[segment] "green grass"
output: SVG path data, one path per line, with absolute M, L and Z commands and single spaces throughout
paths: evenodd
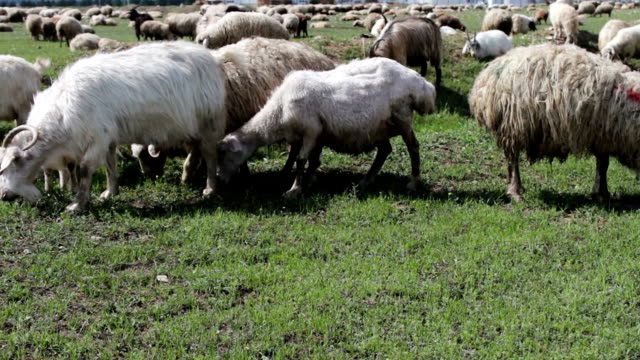
M 540 163 L 522 168 L 526 201 L 513 205 L 503 195 L 506 188 L 504 162 L 492 139 L 469 116 L 466 95 L 484 63 L 460 56 L 464 36 L 445 38 L 444 89 L 439 93 L 437 114 L 415 119 L 422 157 L 423 188 L 415 195 L 403 191 L 410 165 L 403 143 L 395 138 L 393 152 L 373 188 L 361 193 L 353 188 L 371 164 L 373 155 L 345 156 L 325 151 L 318 183 L 301 200 L 289 201 L 280 197 L 292 180 L 277 173 L 284 163 L 278 147 L 263 150 L 252 160 L 252 178 L 203 201 L 199 189 L 179 185 L 180 161 L 171 161 L 165 177 L 154 181 L 143 178 L 130 158 L 121 159 L 122 195 L 102 203 L 95 198 L 105 183 L 100 173 L 93 188 L 94 199 L 90 212 L 79 217 L 60 213 L 72 198 L 68 193 L 53 192 L 36 205 L 0 202 L 0 358 L 148 358 L 319 359 L 335 358 L 448 359 L 637 359 L 640 355 L 640 231 L 638 185 L 631 172 L 614 162 L 609 172 L 613 200 L 602 204 L 589 198 L 595 161 L 571 158 L 565 163 Z M 21 25 L 12 34 L 0 33 L 0 51 L 31 59 L 44 55 L 53 59 L 52 77 L 81 54 L 71 54 L 66 47 L 29 40 Z M 360 29 L 336 23 L 344 28 L 310 29 L 311 39 L 301 40 L 344 62 L 361 54 Z M 130 42 L 134 31 L 123 24 L 114 28 L 97 28 L 97 34 Z M 460 14 L 472 31 L 480 28 L 481 12 Z M 544 41 L 545 33 L 515 37 L 516 44 Z M 609 19 L 587 19 L 585 29 L 595 32 Z M 637 16 L 637 11 L 614 14 L 627 20 Z M 169 282 L 156 281 L 157 275 L 167 275 Z

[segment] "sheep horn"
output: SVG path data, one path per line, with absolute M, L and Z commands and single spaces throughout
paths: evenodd
M 469 42 L 471 42 L 471 39 L 468 32 L 466 30 L 465 32 L 466 36 Z
M 38 133 L 37 129 L 31 126 L 27 125 L 20 125 L 8 132 L 1 146 L 5 148 L 9 145 L 13 138 L 19 133 L 25 130 L 31 132 L 32 136 L 31 141 L 22 149 L 25 151 L 32 147 L 38 139 Z

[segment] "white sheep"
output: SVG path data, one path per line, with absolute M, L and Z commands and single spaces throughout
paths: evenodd
M 482 32 L 475 34 L 473 38 L 469 38 L 467 33 L 468 40 L 465 44 L 462 51 L 463 54 L 469 54 L 479 59 L 495 58 L 504 54 L 512 48 L 512 44 L 511 40 L 503 31 L 497 30 L 491 30 L 489 31 Z
M 298 16 L 294 14 L 286 14 L 284 15 L 283 16 L 283 24 L 291 36 L 294 36 L 298 28 L 298 26 L 300 22 L 300 20 Z
M 80 49 L 85 50 L 95 50 L 99 48 L 98 43 L 99 45 L 100 37 L 94 34 L 90 33 L 84 33 L 78 35 L 71 40 L 70 45 L 70 50 L 73 52 Z
M 570 44 L 568 43 L 576 44 L 579 31 L 578 16 L 577 12 L 571 5 L 555 2 L 549 8 L 549 18 L 552 24 L 554 31 L 554 40 L 559 41 L 563 36 L 567 37 L 565 43 Z
M 196 41 L 209 48 L 215 49 L 227 45 L 235 43 L 246 37 L 258 36 L 266 38 L 289 39 L 289 32 L 278 22 L 269 16 L 258 13 L 248 13 L 234 12 L 228 14 L 211 26 L 204 32 L 197 36 Z
M 39 58 L 32 64 L 21 58 L 9 55 L 0 55 L 0 92 L 0 121 L 11 121 L 16 120 L 17 125 L 25 124 L 33 101 L 33 97 L 39 89 L 43 72 L 50 64 L 50 60 Z
M 608 21 L 600 31 L 598 37 L 598 46 L 599 50 L 604 49 L 607 44 L 613 39 L 620 30 L 626 28 L 630 26 L 627 22 L 617 19 L 613 19 Z
M 536 31 L 536 25 L 534 19 L 530 17 L 520 14 L 516 14 L 512 16 L 513 23 L 512 30 L 512 34 L 525 34 L 531 31 Z
M 73 212 L 85 209 L 89 201 L 92 176 L 96 169 L 107 163 L 107 189 L 100 197 L 105 198 L 118 193 L 116 162 L 116 149 L 119 144 L 143 143 L 173 146 L 188 142 L 199 148 L 206 162 L 208 173 L 207 183 L 203 194 L 207 195 L 214 191 L 216 168 L 216 143 L 223 137 L 225 124 L 225 80 L 220 64 L 228 59 L 214 57 L 209 51 L 199 45 L 183 42 L 168 42 L 141 45 L 126 51 L 109 54 L 99 54 L 80 60 L 66 68 L 50 88 L 38 93 L 26 124 L 15 128 L 7 134 L 0 152 L 0 197 L 6 201 L 20 196 L 29 201 L 36 201 L 40 196 L 40 191 L 32 184 L 40 168 L 59 170 L 70 168 L 72 175 L 77 165 L 78 182 L 76 199 L 66 209 Z
M 617 59 L 623 60 L 630 57 L 633 58 L 640 57 L 640 24 L 626 28 L 620 29 L 614 37 L 606 45 L 601 51 L 601 54 L 606 58 L 610 60 Z
M 39 37 L 42 33 L 42 25 L 43 21 L 41 16 L 32 14 L 27 16 L 25 23 L 26 30 L 30 33 L 33 40 L 39 40 Z
M 370 183 L 379 171 L 391 150 L 390 138 L 397 135 L 402 136 L 409 150 L 412 168 L 409 189 L 415 190 L 418 184 L 420 173 L 419 145 L 412 128 L 413 110 L 423 115 L 435 111 L 435 88 L 416 72 L 386 58 L 373 58 L 355 61 L 332 70 L 323 72 L 297 71 L 288 75 L 280 87 L 276 89 L 266 105 L 246 124 L 238 130 L 226 136 L 220 144 L 221 157 L 220 180 L 227 181 L 258 147 L 284 140 L 291 144 L 293 154 L 297 154 L 297 172 L 295 182 L 286 195 L 293 197 L 301 193 L 305 184 L 302 183 L 306 163 L 309 159 L 307 174 L 310 178 L 320 164 L 320 155 L 323 145 L 338 151 L 354 154 L 370 151 L 377 147 L 378 151 L 372 167 L 360 184 L 363 188 Z
M 196 13 L 180 14 L 173 13 L 168 15 L 165 21 L 172 33 L 181 38 L 184 37 L 188 37 L 193 40 L 197 35 L 196 29 L 200 20 L 200 14 Z

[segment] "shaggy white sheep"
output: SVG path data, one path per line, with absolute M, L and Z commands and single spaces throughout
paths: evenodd
M 469 54 L 479 59 L 495 58 L 504 54 L 512 49 L 512 43 L 510 38 L 503 32 L 499 30 L 492 30 L 483 32 L 475 34 L 473 38 L 469 38 L 467 33 L 468 40 L 465 44 L 462 51 L 463 54 Z
M 284 140 L 291 144 L 293 154 L 297 154 L 297 172 L 295 181 L 287 196 L 296 196 L 302 192 L 304 169 L 309 159 L 307 174 L 310 178 L 320 164 L 320 156 L 323 145 L 338 151 L 355 154 L 370 151 L 377 146 L 378 152 L 370 171 L 360 183 L 363 187 L 368 185 L 379 171 L 391 150 L 390 137 L 401 135 L 408 147 L 412 165 L 411 180 L 407 188 L 415 190 L 418 184 L 420 173 L 419 145 L 412 128 L 413 110 L 423 115 L 435 111 L 435 88 L 417 73 L 392 60 L 380 58 L 355 61 L 326 72 L 299 71 L 289 74 L 264 107 L 246 124 L 238 130 L 226 136 L 220 145 L 221 155 L 220 179 L 225 182 L 258 147 Z
M 25 124 L 33 101 L 33 97 L 39 89 L 43 71 L 50 66 L 50 60 L 38 58 L 33 65 L 22 58 L 9 55 L 0 55 L 0 92 L 0 121 L 11 121 L 16 120 L 17 125 Z
M 576 44 L 579 31 L 578 24 L 578 15 L 576 10 L 569 4 L 555 2 L 549 8 L 549 18 L 552 24 L 554 31 L 554 40 L 559 41 L 563 36 L 567 37 L 565 43 L 570 44 L 568 43 Z
M 618 59 L 623 60 L 630 57 L 635 58 L 640 57 L 640 24 L 626 28 L 620 29 L 614 37 L 606 45 L 601 51 L 601 54 L 605 57 L 610 60 Z
M 0 155 L 0 197 L 6 201 L 20 196 L 29 201 L 38 200 L 41 192 L 32 184 L 40 168 L 61 170 L 77 166 L 78 181 L 76 198 L 66 210 L 77 211 L 85 209 L 89 201 L 92 176 L 96 169 L 107 162 L 107 190 L 101 194 L 103 198 L 117 194 L 116 148 L 119 144 L 146 143 L 173 146 L 186 142 L 194 142 L 203 155 L 208 169 L 207 184 L 203 194 L 207 195 L 214 191 L 216 168 L 216 144 L 222 137 L 226 123 L 224 103 L 225 95 L 224 75 L 220 64 L 227 60 L 215 57 L 200 45 L 182 42 L 167 42 L 141 45 L 126 51 L 109 54 L 99 54 L 80 60 L 66 69 L 51 87 L 37 95 L 26 125 L 15 128 L 6 135 Z

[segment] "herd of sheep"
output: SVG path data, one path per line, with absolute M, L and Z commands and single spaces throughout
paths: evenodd
M 217 180 L 226 183 L 248 171 L 247 161 L 258 148 L 277 142 L 288 142 L 290 149 L 284 172 L 295 170 L 295 181 L 285 196 L 299 196 L 313 180 L 323 147 L 352 155 L 377 149 L 373 164 L 359 186 L 369 186 L 391 152 L 390 137 L 401 136 L 409 152 L 412 167 L 408 190 L 416 190 L 420 176 L 419 144 L 412 127 L 413 113 L 424 115 L 435 112 L 437 90 L 442 86 L 443 36 L 467 29 L 457 16 L 438 12 L 433 6 L 412 5 L 402 10 L 381 4 L 360 5 L 308 5 L 261 7 L 255 12 L 237 5 L 203 5 L 199 13 L 167 14 L 163 23 L 157 19 L 164 15 L 135 9 L 120 13 L 109 6 L 89 9 L 84 15 L 78 9 L 0 9 L 0 22 L 22 20 L 34 40 L 66 41 L 71 49 L 101 49 L 67 67 L 47 90 L 39 91 L 41 77 L 50 62 L 39 58 L 34 64 L 14 56 L 0 54 L 0 120 L 17 122 L 0 147 L 0 199 L 36 201 L 42 196 L 34 181 L 43 169 L 45 174 L 45 192 L 52 189 L 51 171 L 59 171 L 60 186 L 77 194 L 67 211 L 84 211 L 89 204 L 92 176 L 99 167 L 107 166 L 107 187 L 100 198 L 108 198 L 119 193 L 116 164 L 118 145 L 130 145 L 145 174 L 160 176 L 168 155 L 185 154 L 182 181 L 191 182 L 198 171 L 206 172 L 205 196 L 217 190 Z M 468 98 L 471 111 L 481 126 L 493 133 L 506 158 L 508 171 L 507 196 L 520 201 L 523 191 L 519 171 L 520 152 L 531 160 L 565 158 L 570 154 L 593 154 L 597 160 L 594 195 L 607 199 L 607 171 L 610 155 L 640 174 L 640 149 L 636 151 L 635 136 L 640 127 L 640 75 L 618 60 L 640 56 L 640 26 L 612 19 L 600 30 L 597 54 L 578 48 L 580 16 L 611 13 L 617 4 L 585 2 L 575 6 L 566 0 L 559 0 L 530 18 L 501 7 L 487 10 L 480 33 L 469 35 L 462 51 L 480 59 L 494 58 L 477 77 Z M 344 12 L 342 19 L 366 28 L 376 38 L 366 59 L 338 65 L 319 52 L 299 42 L 289 41 L 290 37 L 307 35 L 307 22 Z M 139 40 L 174 40 L 185 37 L 193 41 L 164 41 L 130 46 L 95 35 L 80 19 L 88 19 L 92 26 L 112 26 L 114 16 L 129 20 Z M 534 31 L 548 18 L 553 28 L 552 43 L 512 48 L 512 35 Z M 436 86 L 425 80 L 428 63 L 436 70 Z M 420 67 L 420 74 L 407 67 Z M 465 5 L 448 10 L 464 10 Z

